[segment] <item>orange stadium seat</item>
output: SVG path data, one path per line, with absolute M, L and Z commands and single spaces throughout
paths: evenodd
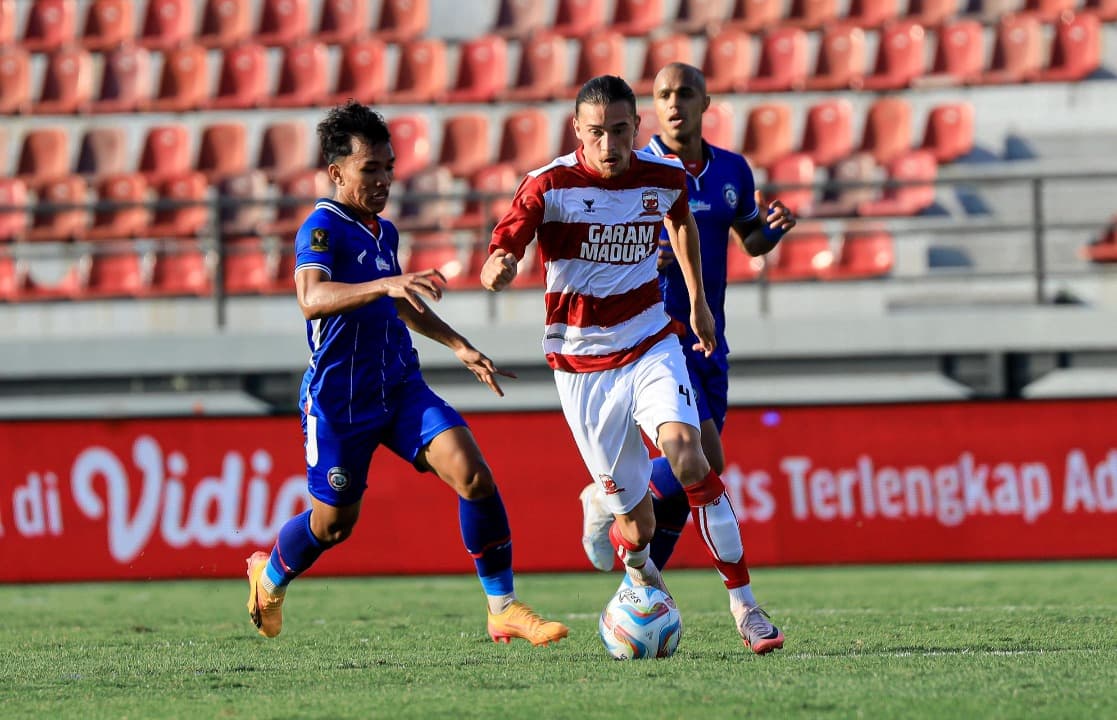
M 458 68 L 456 81 L 445 97 L 445 102 L 456 103 L 477 103 L 494 101 L 506 88 L 508 72 L 507 43 L 503 37 L 495 35 L 486 35 L 467 40 L 459 45 Z
M 551 129 L 547 112 L 539 108 L 527 107 L 505 115 L 502 125 L 500 147 L 497 162 L 510 164 L 517 173 L 524 173 L 547 164 L 553 158 L 551 136 Z
M 830 268 L 829 279 L 847 280 L 871 278 L 885 276 L 891 272 L 895 261 L 894 241 L 892 235 L 883 229 L 847 231 L 842 236 L 837 262 Z
M 212 284 L 207 256 L 193 240 L 185 240 L 174 243 L 156 254 L 152 270 L 150 293 L 157 296 L 206 296 L 212 293 Z
M 435 232 L 415 233 L 411 235 L 404 272 L 417 272 L 429 269 L 438 269 L 450 284 L 460 280 L 466 269 L 457 246 L 451 234 L 446 232 L 434 231 Z
M 169 49 L 192 40 L 194 33 L 194 0 L 148 0 L 144 22 L 139 41 L 141 46 L 151 49 Z
M 220 228 L 223 236 L 250 235 L 258 235 L 267 224 L 268 206 L 266 202 L 269 192 L 268 177 L 261 171 L 253 170 L 223 178 L 217 185 L 218 196 L 223 200 L 229 200 L 231 204 L 223 205 L 220 210 Z
M 821 279 L 827 275 L 834 260 L 829 235 L 815 228 L 805 226 L 798 228 L 781 241 L 775 253 L 775 261 L 770 264 L 768 276 L 773 281 L 800 281 Z
M 38 201 L 31 226 L 27 234 L 27 239 L 34 241 L 55 241 L 78 240 L 82 238 L 90 223 L 90 216 L 86 204 L 89 199 L 89 188 L 85 178 L 79 175 L 72 175 L 52 181 L 41 188 L 38 194 Z M 81 205 L 79 207 L 47 209 L 42 205 Z
M 958 102 L 944 104 L 934 107 L 928 115 L 921 148 L 931 152 L 939 164 L 949 163 L 972 152 L 974 144 L 974 108 L 970 103 Z
M 432 161 L 431 139 L 428 123 L 425 115 L 399 115 L 386 122 L 392 139 L 392 145 L 396 155 L 395 166 L 395 180 L 405 181 L 418 171 L 430 165 Z
M 27 184 L 30 189 L 36 190 L 50 182 L 64 177 L 70 174 L 70 152 L 68 132 L 59 126 L 49 128 L 34 128 L 27 131 L 23 137 L 16 175 Z
M 466 178 L 492 161 L 488 115 L 481 113 L 465 113 L 445 118 L 442 126 L 441 143 L 438 164 L 447 167 L 455 177 Z
M 751 33 L 756 33 L 776 27 L 783 21 L 783 0 L 733 0 L 727 23 L 728 26 Z
M 0 176 L 0 208 L 14 208 L 12 209 L 0 209 L 0 243 L 23 237 L 29 226 L 29 217 L 25 208 L 29 205 L 29 195 L 26 183 L 16 178 Z
M 146 287 L 143 257 L 128 243 L 121 243 L 113 248 L 90 254 L 88 258 L 88 271 L 83 284 L 75 295 L 79 299 L 94 299 L 120 297 L 139 297 L 145 293 Z
M 129 44 L 124 44 L 105 53 L 99 93 L 89 106 L 90 111 L 97 113 L 132 113 L 147 105 L 150 100 L 152 77 L 148 50 Z
M 223 240 L 224 248 L 223 286 L 226 293 L 234 295 L 255 294 L 265 292 L 273 282 L 271 263 L 261 238 L 253 236 L 227 237 Z
M 294 233 L 313 209 L 316 199 L 331 194 L 331 184 L 326 173 L 315 168 L 308 168 L 278 182 L 280 198 L 299 199 L 299 202 L 284 203 L 277 207 L 274 220 L 261 229 L 263 233 L 282 235 Z
M 708 38 L 702 64 L 702 70 L 707 82 L 707 92 L 711 94 L 731 93 L 746 86 L 752 72 L 752 48 L 750 35 L 746 32 L 732 28 L 727 28 Z
M 30 52 L 47 52 L 58 49 L 73 42 L 76 36 L 77 18 L 77 9 L 75 0 L 36 0 L 29 8 L 21 45 Z
M 337 79 L 330 93 L 322 102 L 326 105 L 335 105 L 344 103 L 350 98 L 365 104 L 373 104 L 381 102 L 388 94 L 388 81 L 385 44 L 376 38 L 359 38 L 349 42 L 342 47 Z
M 319 23 L 315 35 L 317 41 L 331 45 L 347 43 L 369 31 L 369 7 L 368 0 L 322 0 Z
M 727 269 L 727 282 L 734 283 L 751 282 L 756 280 L 764 267 L 764 259 L 750 255 L 738 246 L 736 242 L 731 242 L 728 249 L 726 271 Z
M 448 79 L 447 74 L 446 47 L 441 40 L 435 38 L 410 40 L 399 47 L 399 58 L 395 83 L 392 92 L 383 97 L 383 102 L 407 104 L 426 104 L 440 100 L 446 91 Z
M 1066 13 L 1055 24 L 1055 33 L 1051 48 L 1050 58 L 1046 68 L 1041 71 L 1039 79 L 1048 82 L 1074 82 L 1087 78 L 1101 66 L 1102 53 L 1100 20 L 1094 15 Z
M 643 65 L 639 78 L 632 85 L 634 92 L 639 96 L 652 94 L 655 78 L 661 68 L 672 62 L 681 62 L 692 65 L 692 50 L 690 37 L 682 34 L 672 34 L 651 39 L 646 42 Z
M 794 186 L 814 184 L 815 164 L 809 155 L 802 153 L 791 153 L 775 161 L 768 169 L 768 183 Z M 811 187 L 793 188 L 774 190 L 774 197 L 779 199 L 797 216 L 809 215 L 813 204 L 814 191 Z
M 196 41 L 206 47 L 231 48 L 251 38 L 253 31 L 253 0 L 205 0 L 202 23 L 199 31 L 196 36 Z
M 887 165 L 896 157 L 910 149 L 912 141 L 912 108 L 905 99 L 898 97 L 882 97 L 871 104 L 868 110 L 864 125 L 860 149 L 872 154 L 876 162 L 881 165 Z
M 777 160 L 790 153 L 793 148 L 791 118 L 792 112 L 790 106 L 782 103 L 764 103 L 755 105 L 750 109 L 747 118 L 742 150 L 752 167 L 766 170 Z
M 934 28 L 955 18 L 958 13 L 959 0 L 909 0 L 907 12 L 903 19 L 918 23 L 926 28 Z
M 270 93 L 266 49 L 260 44 L 248 43 L 224 50 L 217 92 L 207 105 L 212 109 L 252 109 L 264 103 Z
M 898 15 L 897 0 L 850 0 L 849 9 L 845 19 L 863 28 L 879 28 L 896 19 Z M 907 22 L 913 22 L 909 18 Z
M 480 169 L 470 179 L 470 190 L 475 193 L 500 194 L 505 196 L 486 198 L 475 198 L 467 200 L 462 211 L 450 224 L 453 228 L 476 228 L 488 230 L 501 218 L 511 205 L 511 198 L 524 173 L 508 163 L 498 163 Z
M 725 149 L 731 150 L 735 147 L 737 136 L 734 130 L 734 119 L 735 113 L 733 107 L 728 102 L 720 101 L 713 101 L 703 115 L 703 129 L 702 134 L 709 144 Z
M 908 21 L 901 21 L 881 29 L 874 70 L 863 79 L 863 88 L 867 90 L 899 90 L 909 86 L 924 73 L 925 53 L 924 44 L 925 32 L 922 26 Z
M 128 154 L 127 133 L 124 127 L 115 126 L 111 127 L 93 127 L 86 130 L 81 139 L 76 167 L 76 172 L 96 181 L 108 175 L 122 174 L 130 171 L 132 156 Z
M 271 180 L 281 180 L 305 169 L 310 166 L 310 151 L 307 124 L 301 121 L 282 121 L 269 124 L 264 128 L 261 138 L 256 166 L 260 170 Z
M 89 52 L 81 48 L 70 46 L 50 53 L 37 102 L 32 103 L 32 114 L 72 114 L 86 109 L 92 99 L 93 89 L 93 61 Z
M 676 32 L 709 36 L 715 34 L 718 29 L 725 19 L 726 9 L 723 2 L 712 2 L 708 0 L 679 0 L 671 27 Z
M 565 37 L 574 38 L 583 38 L 600 31 L 607 26 L 606 12 L 604 0 L 557 0 L 554 21 L 551 25 L 551 30 Z
M 287 46 L 307 37 L 310 33 L 310 0 L 261 0 L 260 21 L 254 38 L 255 42 L 267 46 Z
M 199 45 L 185 45 L 168 50 L 164 54 L 160 82 L 154 98 L 146 107 L 147 110 L 162 112 L 186 112 L 201 108 L 209 100 L 209 77 L 207 53 L 205 48 Z
M 1063 13 L 1068 12 L 1073 13 L 1080 4 L 1078 0 L 1024 0 L 1022 12 L 1034 15 L 1046 24 L 1058 20 Z
M 811 157 L 816 165 L 822 167 L 829 167 L 851 153 L 853 144 L 852 118 L 853 112 L 851 104 L 843 98 L 820 101 L 807 110 L 802 139 L 799 150 Z
M 985 57 L 983 28 L 980 22 L 971 19 L 944 22 L 938 30 L 935 53 L 930 73 L 912 82 L 914 86 L 920 86 L 964 84 L 979 78 L 984 68 Z
M 106 51 L 132 41 L 135 35 L 134 13 L 135 3 L 128 0 L 93 0 L 88 8 L 81 40 L 82 46 L 89 50 Z
M 397 228 L 404 231 L 441 229 L 447 226 L 456 214 L 456 200 L 445 197 L 454 191 L 455 179 L 447 167 L 432 165 L 413 174 L 404 184 L 404 190 L 396 193 L 404 198 L 400 203 L 398 212 L 393 215 L 393 221 Z
M 493 33 L 506 37 L 520 39 L 525 39 L 544 28 L 546 19 L 545 15 L 546 5 L 545 0 L 500 0 L 496 19 L 492 29 Z
M 303 42 L 285 48 L 279 72 L 278 84 L 274 93 L 265 99 L 265 104 L 269 107 L 309 107 L 320 105 L 329 92 L 328 65 L 328 53 L 324 44 L 317 42 Z
M 16 29 L 17 22 L 15 0 L 0 0 L 0 47 L 7 47 L 13 45 L 16 41 L 17 36 Z
M 565 115 L 560 127 L 560 134 L 557 154 L 560 156 L 573 152 L 580 146 L 580 142 L 573 129 L 574 113 L 569 113 Z M 637 143 L 633 147 L 640 147 Z
M 1085 0 L 1083 10 L 1093 14 L 1100 20 L 1104 22 L 1111 22 L 1117 20 L 1117 0 Z
M 993 54 L 988 68 L 976 82 L 987 84 L 1012 84 L 1034 80 L 1040 73 L 1044 60 L 1044 48 L 1041 24 L 1036 17 L 1027 15 L 1010 15 L 1000 18 L 996 27 Z
M 797 27 L 809 30 L 817 30 L 835 22 L 838 12 L 836 0 L 791 0 L 790 8 L 787 16 L 779 24 L 790 27 Z
M 248 168 L 247 153 L 247 132 L 243 124 L 234 122 L 209 125 L 202 130 L 195 169 L 203 173 L 209 182 L 215 182 L 225 177 L 245 172 Z
M 610 28 L 627 36 L 645 36 L 658 29 L 665 24 L 663 0 L 616 0 Z
M 568 57 L 565 39 L 560 35 L 547 31 L 542 31 L 521 42 L 522 49 L 517 76 L 513 84 L 503 95 L 503 99 L 511 101 L 544 101 L 554 99 L 566 88 Z
M 888 165 L 888 179 L 901 182 L 928 181 L 927 184 L 893 186 L 886 186 L 879 199 L 863 203 L 858 208 L 858 214 L 862 216 L 909 216 L 916 215 L 933 205 L 935 200 L 935 187 L 931 183 L 937 175 L 937 163 L 933 155 L 928 150 L 911 150 L 895 158 Z
M 189 172 L 192 168 L 192 156 L 190 132 L 185 125 L 176 124 L 150 127 L 145 137 L 137 170 L 146 176 L 149 182 L 154 183 Z
M 584 83 L 594 77 L 607 74 L 621 76 L 625 75 L 626 53 L 624 36 L 614 31 L 606 30 L 584 37 L 580 42 L 573 83 L 565 89 L 565 95 L 574 98 Z
M 787 27 L 777 27 L 763 37 L 759 62 L 754 77 L 750 79 L 746 87 L 749 92 L 780 92 L 801 88 L 808 74 L 808 47 L 806 34 L 802 29 Z
M 163 208 L 157 209 L 151 225 L 145 230 L 144 235 L 161 238 L 194 237 L 207 227 L 210 214 L 210 204 L 208 200 L 209 184 L 204 174 L 193 171 L 161 181 L 157 186 L 158 200 L 168 205 Z
M 822 198 L 816 201 L 812 209 L 812 217 L 847 217 L 856 215 L 857 209 L 861 204 L 875 199 L 877 194 L 874 186 L 866 184 L 861 186 L 835 187 L 830 184 L 875 182 L 878 168 L 872 156 L 867 153 L 856 153 L 840 160 L 830 168 L 828 178 L 829 182 L 823 193 Z
M 417 39 L 424 36 L 429 26 L 430 9 L 428 0 L 382 0 L 380 14 L 374 34 L 386 43 L 399 43 Z
M 0 114 L 7 115 L 29 112 L 31 105 L 31 91 L 30 54 L 21 48 L 8 46 L 0 46 Z
M 147 205 L 149 185 L 145 177 L 137 172 L 103 177 L 97 185 L 98 198 L 101 203 L 122 204 L 118 206 L 106 205 L 96 210 L 90 228 L 85 235 L 88 240 L 101 240 L 130 238 L 135 237 L 145 232 L 149 226 L 151 215 Z
M 862 84 L 866 62 L 864 31 L 859 27 L 846 24 L 831 24 L 823 30 L 819 45 L 814 73 L 806 79 L 804 86 L 805 90 L 816 91 L 858 89 Z

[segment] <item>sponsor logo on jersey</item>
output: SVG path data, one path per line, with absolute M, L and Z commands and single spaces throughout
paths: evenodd
M 646 258 L 655 251 L 657 244 L 657 227 L 651 224 L 637 225 L 629 225 L 623 224 L 611 225 L 591 224 L 588 230 L 587 241 L 581 244 L 579 259 L 594 261 L 627 264 L 635 264 Z
M 737 189 L 731 184 L 726 184 L 723 188 L 723 197 L 730 208 L 736 208 L 739 201 L 739 197 Z
M 391 267 L 387 260 L 377 255 L 375 262 L 377 269 L 383 271 L 387 271 L 391 269 Z
M 713 207 L 708 203 L 704 201 L 693 199 L 689 200 L 689 206 L 692 213 L 708 211 Z
M 584 203 L 585 209 L 584 211 L 588 214 L 595 212 L 593 207 L 594 203 L 594 199 L 583 199 L 582 202 Z
M 314 252 L 324 252 L 328 251 L 328 237 L 326 229 L 322 228 L 314 228 L 311 232 L 311 238 L 310 249 Z
M 619 487 L 613 478 L 607 474 L 600 474 L 599 479 L 606 495 L 614 495 L 623 492 L 624 488 Z
M 329 486 L 336 491 L 343 491 L 348 488 L 350 481 L 350 475 L 348 469 L 341 467 L 333 467 L 328 471 L 327 478 Z

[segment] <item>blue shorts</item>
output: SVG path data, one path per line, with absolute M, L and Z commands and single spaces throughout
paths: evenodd
M 330 506 L 345 506 L 358 502 L 367 486 L 368 470 L 374 451 L 382 444 L 405 460 L 414 464 L 420 452 L 437 436 L 450 428 L 468 425 L 459 413 L 430 389 L 421 378 L 404 382 L 390 395 L 386 413 L 377 421 L 355 425 L 330 423 L 303 410 L 302 419 L 306 452 L 308 487 L 310 494 L 316 499 Z
M 697 407 L 700 420 L 704 422 L 710 418 L 714 421 L 719 434 L 722 430 L 726 420 L 728 401 L 728 371 L 724 361 L 705 357 L 700 353 L 687 350 L 686 355 L 688 372 L 697 401 Z

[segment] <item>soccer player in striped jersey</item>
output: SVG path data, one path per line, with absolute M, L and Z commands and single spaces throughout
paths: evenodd
M 633 91 L 620 77 L 600 76 L 587 81 L 576 97 L 574 125 L 581 147 L 528 174 L 517 190 L 511 208 L 495 227 L 481 277 L 483 286 L 497 292 L 512 283 L 528 244 L 537 237 L 546 272 L 544 352 L 554 373 L 563 411 L 587 468 L 615 519 L 609 535 L 631 583 L 665 587 L 660 573 L 649 554 L 656 523 L 648 484 L 653 465 L 640 434 L 643 430 L 665 457 L 682 485 L 713 562 L 725 579 L 734 614 L 746 614 L 740 589 L 747 584 L 740 530 L 719 476 L 712 470 L 701 445 L 700 420 L 679 339 L 682 324 L 667 315 L 659 286 L 657 258 L 660 230 L 668 228 L 678 268 L 687 289 L 686 320 L 693 333 L 691 349 L 708 357 L 717 351 L 716 325 L 704 294 L 698 231 L 689 207 L 685 173 L 680 161 L 632 149 L 639 123 Z M 744 641 L 760 653 L 777 639 L 751 636 L 750 625 L 738 625 Z
M 702 115 L 710 102 L 701 70 L 683 63 L 670 63 L 658 73 L 652 90 L 660 133 L 653 136 L 646 150 L 658 157 L 677 157 L 685 167 L 690 206 L 699 230 L 702 273 L 706 299 L 714 315 L 717 345 L 713 353 L 705 354 L 689 349 L 696 339 L 692 333 L 683 345 L 689 375 L 701 421 L 701 439 L 705 455 L 716 474 L 724 471 L 724 452 L 720 435 L 725 422 L 728 403 L 728 348 L 725 337 L 726 266 L 731 236 L 739 249 L 755 257 L 768 253 L 795 224 L 795 217 L 778 199 L 769 203 L 763 219 L 754 199 L 755 181 L 746 159 L 736 153 L 709 145 L 702 137 Z M 665 456 L 653 459 L 651 479 L 656 530 L 649 555 L 661 570 L 669 560 L 690 511 L 687 497 Z M 593 566 L 606 571 L 613 567 L 614 555 L 608 535 L 613 519 L 596 484 L 590 483 L 581 494 L 585 516 L 583 546 Z M 687 318 L 689 299 L 684 274 L 672 255 L 670 240 L 662 238 L 659 255 L 660 285 L 668 314 L 681 321 Z M 782 635 L 776 643 L 770 642 L 778 633 L 754 598 L 746 566 L 738 580 L 745 583 L 739 590 L 745 610 L 734 614 L 759 638 L 752 648 L 781 647 Z
M 270 553 L 258 552 L 247 559 L 250 593 L 247 605 L 252 620 L 262 635 L 274 638 L 282 628 L 282 606 L 288 584 L 327 550 L 348 538 L 359 516 L 372 453 L 382 444 L 423 472 L 432 472 L 457 492 L 462 538 L 475 564 L 488 604 L 488 631 L 494 642 L 522 638 L 541 646 L 567 636 L 564 624 L 545 620 L 516 597 L 513 585 L 511 537 L 506 511 L 488 466 L 463 418 L 425 384 L 408 328 L 448 346 L 477 379 L 503 397 L 496 375 L 505 374 L 430 309 L 425 300 L 440 300 L 445 280 L 437 270 L 402 273 L 398 258 L 399 234 L 382 216 L 393 178 L 394 153 L 383 117 L 354 101 L 332 109 L 317 127 L 320 144 L 335 191 L 334 199 L 321 199 L 297 233 L 295 281 L 298 303 L 306 319 L 311 358 L 302 383 L 300 401 L 311 509 L 287 521 Z M 393 511 L 389 507 L 372 507 L 374 515 Z

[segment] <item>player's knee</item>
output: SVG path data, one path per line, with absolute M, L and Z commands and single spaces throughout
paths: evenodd
M 695 484 L 703 479 L 709 472 L 711 466 L 699 447 L 686 446 L 679 449 L 674 458 L 669 458 L 673 472 L 684 487 Z
M 492 495 L 496 492 L 496 486 L 490 469 L 483 463 L 470 463 L 463 467 L 454 480 L 450 482 L 459 496 L 467 500 L 474 501 L 483 499 Z

